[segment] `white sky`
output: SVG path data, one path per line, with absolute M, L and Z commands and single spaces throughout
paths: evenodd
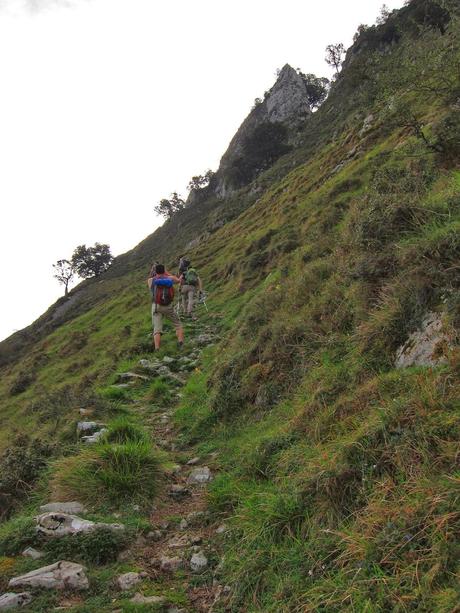
M 0 253 L 1 302 L 0 339 L 30 323 L 62 294 L 62 288 L 53 278 L 52 262 L 70 257 L 74 248 L 80 243 L 108 242 L 115 256 L 133 247 L 162 223 L 153 213 L 153 205 L 176 189 L 184 194 L 190 176 L 216 167 L 231 138 L 251 107 L 254 100 L 273 84 L 275 70 L 287 63 L 322 76 L 331 76 L 324 59 L 326 44 L 342 41 L 348 47 L 359 23 L 374 23 L 383 0 L 174 0 L 0 0 L 0 204 L 1 208 Z M 404 0 L 386 0 L 389 8 L 400 8 Z

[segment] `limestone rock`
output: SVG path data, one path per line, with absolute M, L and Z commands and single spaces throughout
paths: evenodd
M 161 362 L 157 361 L 150 361 L 146 359 L 141 359 L 138 363 L 139 367 L 152 374 L 156 374 L 159 367 L 161 367 Z
M 162 540 L 163 535 L 161 531 L 162 530 L 157 529 L 152 531 L 147 534 L 147 538 L 152 541 L 157 542 Z
M 89 444 L 93 444 L 99 441 L 107 431 L 107 428 L 103 428 L 97 432 L 94 433 L 94 434 L 81 437 L 81 439 L 84 443 Z
M 178 499 L 182 499 L 187 496 L 190 495 L 190 490 L 184 486 L 179 484 L 172 484 L 169 490 L 169 495 L 174 498 Z
M 22 553 L 22 556 L 31 558 L 35 560 L 39 559 L 45 556 L 46 555 L 42 552 L 37 550 L 31 547 L 27 547 Z
M 164 356 L 162 362 L 167 365 L 173 364 L 176 360 L 177 359 L 168 356 Z
M 452 344 L 452 340 L 443 327 L 442 318 L 440 314 L 429 312 L 425 316 L 419 329 L 411 334 L 406 342 L 397 349 L 395 364 L 396 368 L 403 368 L 413 366 L 435 366 L 446 362 L 446 357 L 445 352 Z
M 222 524 L 215 530 L 216 534 L 222 534 L 228 531 L 228 527 L 224 524 Z
M 145 596 L 141 593 L 137 592 L 129 601 L 134 604 L 144 605 L 149 604 L 164 604 L 165 600 L 164 597 L 156 596 Z
M 122 382 L 126 382 L 138 380 L 143 381 L 149 381 L 149 377 L 145 375 L 138 374 L 133 372 L 125 372 L 123 373 L 119 373 L 118 376 L 118 381 Z
M 179 529 L 182 530 L 186 530 L 188 527 L 188 523 L 186 519 L 182 519 L 179 525 Z
M 100 528 L 106 528 L 114 530 L 123 530 L 124 526 L 120 524 L 114 524 L 98 523 L 83 519 L 75 515 L 60 513 L 49 512 L 41 515 L 35 518 L 37 523 L 37 532 L 50 537 L 60 537 L 73 534 L 90 532 Z
M 141 582 L 142 578 L 140 574 L 136 572 L 127 572 L 117 577 L 116 583 L 118 587 L 121 591 L 127 591 L 131 589 Z
M 194 465 L 198 464 L 200 462 L 200 458 L 198 457 L 194 457 L 187 461 L 187 465 L 193 466 Z
M 32 601 L 32 596 L 29 592 L 15 593 L 6 593 L 0 596 L 0 611 L 10 610 L 21 607 L 26 606 Z
M 72 514 L 74 515 L 83 514 L 87 512 L 86 508 L 79 502 L 74 501 L 72 502 L 58 502 L 50 503 L 40 506 L 40 511 L 43 513 L 51 512 Z
M 194 554 L 193 555 L 190 561 L 190 569 L 195 573 L 201 573 L 207 568 L 208 564 L 208 560 L 202 551 Z
M 206 466 L 200 467 L 193 470 L 190 474 L 187 480 L 187 483 L 192 484 L 202 484 L 207 483 L 212 480 L 212 474 L 210 469 Z
M 66 561 L 60 561 L 48 566 L 37 569 L 18 577 L 13 578 L 9 582 L 9 587 L 15 588 L 19 586 L 62 590 L 66 589 L 77 590 L 85 590 L 89 588 L 89 582 L 85 573 L 85 569 L 82 565 Z
M 160 559 L 160 569 L 165 572 L 174 572 L 182 568 L 184 564 L 182 558 L 178 557 L 172 557 L 162 556 Z
M 84 432 L 90 434 L 101 429 L 104 425 L 97 422 L 91 421 L 80 421 L 77 425 L 77 432 L 80 434 Z
M 195 340 L 195 344 L 199 346 L 204 346 L 209 345 L 215 341 L 216 337 L 212 334 L 203 333 L 203 334 L 198 335 Z
M 168 547 L 172 549 L 180 549 L 188 547 L 191 543 L 190 539 L 186 536 L 171 539 L 168 543 Z

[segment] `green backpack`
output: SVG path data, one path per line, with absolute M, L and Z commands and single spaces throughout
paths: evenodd
M 184 280 L 186 285 L 197 286 L 198 284 L 198 274 L 196 270 L 192 268 L 190 268 L 185 271 L 184 276 Z

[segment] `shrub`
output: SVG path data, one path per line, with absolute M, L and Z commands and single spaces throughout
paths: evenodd
M 0 525 L 0 556 L 11 556 L 19 554 L 26 547 L 36 543 L 38 538 L 36 533 L 34 520 L 32 518 L 20 516 L 13 519 Z
M 22 393 L 35 381 L 35 377 L 33 373 L 28 372 L 24 372 L 19 374 L 12 384 L 9 391 L 10 395 L 13 396 L 18 395 Z
M 447 162 L 457 162 L 460 155 L 460 111 L 453 111 L 448 115 L 434 127 L 433 132 L 437 140 L 437 143 L 441 149 L 440 153 L 440 157 Z
M 83 562 L 97 564 L 104 564 L 115 561 L 119 553 L 127 544 L 129 536 L 125 531 L 106 528 L 99 528 L 89 533 L 83 533 L 62 537 L 58 539 L 53 539 L 47 542 L 44 548 L 49 556 L 53 560 L 60 559 L 79 560 Z
M 39 439 L 30 440 L 27 436 L 19 436 L 14 442 L 12 446 L 8 447 L 0 457 L 0 518 L 7 516 L 27 495 L 31 490 L 35 482 L 46 465 L 53 451 L 53 447 Z
M 63 500 L 79 499 L 88 504 L 99 505 L 106 503 L 121 504 L 127 501 L 141 503 L 151 498 L 155 494 L 159 462 L 150 443 L 138 441 L 121 444 L 102 443 L 82 452 L 77 455 L 59 460 L 55 465 L 54 475 L 51 480 L 51 488 L 55 496 Z

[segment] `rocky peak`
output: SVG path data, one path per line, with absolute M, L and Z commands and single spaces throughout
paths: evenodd
M 269 92 L 265 101 L 266 109 L 266 119 L 272 122 L 285 122 L 294 119 L 295 121 L 306 116 L 311 113 L 308 102 L 306 86 L 299 74 L 289 64 L 285 64 L 279 74 L 276 82 Z
M 287 63 L 281 70 L 274 85 L 266 94 L 263 100 L 255 105 L 236 133 L 221 160 L 220 166 L 214 180 L 213 190 L 221 197 L 228 195 L 234 188 L 227 172 L 234 162 L 243 155 L 245 141 L 261 123 L 283 123 L 288 129 L 288 139 L 296 132 L 295 128 L 311 114 L 311 110 L 309 106 L 306 85 L 295 69 Z

